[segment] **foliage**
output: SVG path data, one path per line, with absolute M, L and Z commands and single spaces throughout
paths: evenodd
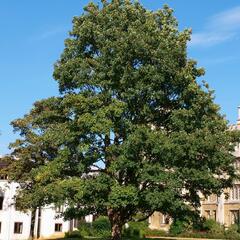
M 235 240 L 240 239 L 240 235 L 238 232 L 238 226 L 234 225 L 230 226 L 226 231 L 224 228 L 224 226 L 216 222 L 215 220 L 211 219 L 206 220 L 206 219 L 202 222 L 200 222 L 198 226 L 195 224 L 188 224 L 187 222 L 183 221 L 179 221 L 179 220 L 174 223 L 173 224 L 170 229 L 170 236 L 186 237 L 193 238 L 200 238 L 219 239 L 233 239 Z
M 90 223 L 83 222 L 79 227 L 80 236 L 81 235 L 85 237 L 86 236 L 93 236 L 92 229 L 92 227 Z
M 189 222 L 180 220 L 177 220 L 175 221 L 171 224 L 169 232 L 170 232 L 170 234 L 176 235 L 189 231 L 191 228 L 191 224 L 190 226 Z
M 146 236 L 161 236 L 166 235 L 166 233 L 165 231 L 157 230 L 153 230 L 149 228 L 149 225 L 147 221 L 144 221 L 140 222 L 130 222 L 126 225 L 128 226 L 124 228 L 123 233 L 123 237 L 131 239 L 135 239 L 133 238 L 139 239 L 143 238 Z
M 85 236 L 102 237 L 107 237 L 111 236 L 111 226 L 109 221 L 108 218 L 101 216 L 91 223 L 81 223 L 79 227 L 79 229 L 80 235 Z
M 99 218 L 94 221 L 93 221 L 92 225 L 93 235 L 97 237 L 109 237 L 111 234 L 111 226 L 108 218 L 106 217 L 99 217 Z
M 207 231 L 207 232 L 215 234 L 219 234 L 224 232 L 224 226 L 220 225 L 219 223 L 212 219 L 210 219 L 206 220 L 203 224 L 203 230 Z
M 239 139 L 238 133 L 227 131 L 227 123 L 214 102 L 213 92 L 209 89 L 207 84 L 199 84 L 197 78 L 204 74 L 204 70 L 197 67 L 197 62 L 187 58 L 187 43 L 190 39 L 190 30 L 180 32 L 172 10 L 167 6 L 155 12 L 148 11 L 140 3 L 127 0 L 102 0 L 102 4 L 89 3 L 83 15 L 74 18 L 70 36 L 65 42 L 65 48 L 60 58 L 55 65 L 54 77 L 58 84 L 61 95 L 36 102 L 32 110 L 22 118 L 12 122 L 14 130 L 19 132 L 22 137 L 11 144 L 12 152 L 5 160 L 11 163 L 6 170 L 10 178 L 21 183 L 17 198 L 18 208 L 26 209 L 48 204 L 68 204 L 68 208 L 64 214 L 65 218 L 73 218 L 91 214 L 101 214 L 109 216 L 114 239 L 120 239 L 122 226 L 133 219 L 140 211 L 146 218 L 156 210 L 176 218 L 197 212 L 200 202 L 199 192 L 208 195 L 212 193 L 219 194 L 223 188 L 229 187 L 236 176 L 233 166 L 234 158 L 231 153 Z
M 131 238 L 143 238 L 145 235 L 146 231 L 148 228 L 148 223 L 145 221 L 141 222 L 130 222 L 126 225 L 128 226 L 124 228 L 123 232 L 123 236 Z
M 240 239 L 239 226 L 235 224 L 231 226 L 225 231 L 225 235 L 226 239 L 238 240 Z
M 66 238 L 70 239 L 69 238 L 73 239 L 77 239 L 76 238 L 80 240 L 80 239 L 84 239 L 83 238 L 79 231 L 72 231 L 74 232 L 69 232 L 65 233 L 65 238 Z

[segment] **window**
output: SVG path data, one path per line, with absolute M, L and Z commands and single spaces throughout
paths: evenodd
M 230 192 L 230 200 L 240 200 L 240 185 L 239 184 L 235 184 L 237 185 L 234 185 Z
M 74 228 L 78 228 L 81 224 L 82 223 L 86 223 L 86 221 L 85 217 L 81 217 L 77 219 L 74 219 L 73 222 L 73 226 Z M 149 219 L 151 219 L 150 217 Z
M 7 180 L 8 178 L 9 177 L 5 174 L 6 175 L 0 175 L 0 180 Z
M 206 219 L 210 219 L 211 214 L 210 216 L 210 210 L 206 210 L 205 213 L 205 217 Z
M 14 233 L 17 234 L 22 234 L 23 227 L 23 223 L 21 222 L 15 222 L 14 227 Z
M 74 219 L 73 223 L 73 227 L 76 228 L 78 228 L 80 224 L 79 225 L 79 220 L 78 219 Z
M 169 224 L 170 222 L 170 217 L 167 215 L 161 214 L 160 217 L 161 215 L 160 224 Z
M 1 190 L 0 193 L 0 210 L 4 209 L 3 208 L 4 196 L 4 194 Z
M 239 224 L 239 210 L 231 210 L 230 213 L 230 220 L 231 224 Z
M 62 205 L 58 205 L 60 206 L 56 206 L 55 209 L 56 213 L 63 213 L 64 211 L 64 206 Z
M 170 220 L 170 217 L 167 215 L 163 215 L 163 217 L 162 221 L 163 219 L 162 223 L 165 224 L 169 224 Z
M 0 232 L 1 234 L 2 223 L 0 221 Z
M 55 232 L 62 232 L 62 224 L 60 223 L 56 223 L 55 226 Z
M 239 158 L 237 159 L 236 160 L 234 164 L 234 166 L 238 171 L 240 168 L 240 159 Z
M 213 210 L 212 213 L 212 217 L 211 218 L 216 221 L 217 215 L 216 210 Z

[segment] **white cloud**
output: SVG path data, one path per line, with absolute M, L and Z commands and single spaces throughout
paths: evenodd
M 42 32 L 42 33 L 35 34 L 35 35 L 30 37 L 29 40 L 29 41 L 33 42 L 31 41 L 40 41 L 48 39 L 56 36 L 60 34 L 67 33 L 68 33 L 68 28 L 64 26 L 61 26 L 57 27 L 51 28 L 47 30 Z
M 218 28 L 219 26 L 222 30 L 226 30 L 226 31 L 238 29 L 240 28 L 240 6 L 234 8 L 218 14 L 212 17 L 211 20 L 210 24 L 212 28 L 214 27 Z
M 43 40 L 49 38 L 64 32 L 67 32 L 66 28 L 60 27 L 44 32 L 37 37 L 41 40 Z
M 200 33 L 192 34 L 191 41 L 189 44 L 191 46 L 200 45 L 207 46 L 211 46 L 225 41 L 230 39 L 235 35 L 234 33 L 230 33 L 226 34 L 219 32 L 202 32 Z
M 221 57 L 211 58 L 200 59 L 200 61 L 198 61 L 204 63 L 204 65 L 218 65 L 219 67 L 219 64 L 228 64 L 234 62 L 239 62 L 239 57 L 233 56 L 225 56 Z
M 191 41 L 188 46 L 210 46 L 221 43 L 234 38 L 235 36 L 239 34 L 240 26 L 240 6 L 215 15 L 210 18 L 205 26 L 203 31 L 195 33 L 193 32 Z

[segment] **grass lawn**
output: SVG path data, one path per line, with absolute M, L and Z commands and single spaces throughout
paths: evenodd
M 168 237 L 170 238 L 162 238 L 159 240 L 171 240 L 169 239 L 175 240 L 173 239 L 182 240 L 180 239 L 185 240 L 195 240 L 193 239 L 200 240 L 207 240 L 207 238 L 179 238 L 181 237 L 177 238 L 171 237 L 173 238 Z M 154 238 L 134 239 L 127 238 L 123 238 L 123 240 L 154 240 Z M 94 240 L 92 239 L 101 240 L 105 240 L 107 239 L 99 238 L 84 238 L 84 240 Z M 59 240 L 79 240 L 81 239 L 73 238 L 66 238 L 62 239 L 56 239 Z M 222 239 L 208 239 L 211 240 L 224 240 Z
M 84 238 L 84 240 L 95 240 L 93 239 L 98 240 L 105 240 L 107 239 L 99 238 L 95 238 L 91 237 L 93 238 Z M 59 240 L 81 240 L 83 239 L 73 238 L 66 238 L 62 239 L 56 239 Z M 142 239 L 142 238 L 138 240 L 153 240 L 152 238 L 146 238 Z M 122 239 L 125 240 L 132 240 L 134 239 L 124 238 Z M 166 238 L 161 238 L 161 240 L 165 240 L 163 239 L 168 240 L 170 239 L 168 238 L 164 239 Z M 133 240 L 137 240 L 138 239 L 135 239 Z M 180 240 L 180 238 L 178 239 Z
M 161 240 L 207 240 L 207 238 L 186 238 L 182 237 L 184 238 L 178 237 L 165 237 L 167 238 L 162 237 L 158 239 Z M 134 238 L 135 239 L 131 238 L 122 238 L 122 240 L 154 240 L 154 238 L 138 238 L 140 239 Z M 110 240 L 106 238 L 90 237 L 88 238 L 84 238 L 84 239 L 85 240 Z M 55 239 L 58 240 L 83 240 L 83 239 L 75 238 L 64 238 L 60 239 Z M 222 239 L 210 239 L 209 237 L 209 240 L 224 240 Z M 157 239 L 156 237 L 155 239 Z
M 84 238 L 84 240 L 107 240 L 102 238 L 98 238 L 96 237 L 97 238 L 92 237 L 90 238 Z M 73 238 L 63 238 L 59 239 L 55 239 L 58 240 L 81 240 L 83 239 Z M 145 238 L 143 239 L 138 239 L 140 240 L 151 240 L 149 238 Z M 128 238 L 123 238 L 123 240 L 131 240 Z M 137 240 L 137 239 L 133 239 L 136 240 Z M 163 238 L 162 240 L 164 240 Z

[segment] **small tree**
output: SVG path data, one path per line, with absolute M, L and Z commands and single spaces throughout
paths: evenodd
M 209 90 L 207 84 L 200 85 L 197 81 L 197 77 L 202 76 L 205 71 L 196 67 L 196 62 L 187 58 L 187 42 L 190 38 L 190 30 L 179 32 L 176 19 L 172 16 L 172 10 L 166 6 L 161 10 L 154 12 L 149 11 L 139 4 L 126 0 L 114 0 L 109 2 L 102 0 L 101 7 L 90 2 L 82 16 L 74 18 L 70 36 L 65 42 L 65 49 L 59 60 L 55 65 L 54 76 L 59 85 L 61 96 L 36 102 L 31 112 L 21 119 L 16 120 L 12 123 L 15 130 L 20 132 L 21 138 L 11 145 L 12 149 L 11 163 L 8 169 L 11 179 L 22 182 L 17 198 L 21 207 L 26 208 L 53 203 L 59 204 L 68 203 L 68 208 L 64 214 L 66 219 L 95 213 L 108 215 L 112 229 L 112 239 L 116 240 L 120 239 L 123 225 L 128 221 L 146 219 L 155 211 L 160 211 L 176 218 L 180 218 L 191 212 L 196 212 L 200 204 L 199 191 L 208 196 L 211 193 L 219 194 L 223 188 L 229 187 L 236 176 L 233 167 L 234 158 L 231 153 L 239 139 L 236 133 L 227 131 L 227 122 L 219 112 L 219 108 L 213 101 L 213 92 Z M 141 212 L 141 219 L 136 217 Z

